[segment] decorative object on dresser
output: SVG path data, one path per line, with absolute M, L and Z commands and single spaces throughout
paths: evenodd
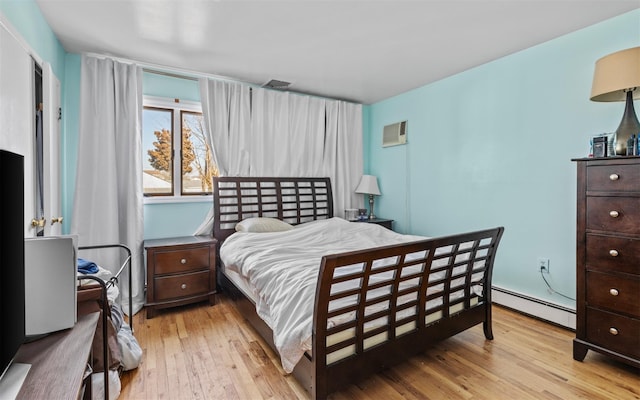
M 147 275 L 146 312 L 147 318 L 154 318 L 157 309 L 166 308 L 208 300 L 211 305 L 215 304 L 216 283 L 215 270 L 216 248 L 217 240 L 207 236 L 189 236 L 172 238 L 147 240 L 143 244 L 146 251 Z
M 577 163 L 577 299 L 576 310 L 577 314 L 576 335 L 573 344 L 573 359 L 582 361 L 590 349 L 640 368 L 640 157 L 616 157 L 607 159 L 574 159 Z
M 371 223 L 375 224 L 380 225 L 390 230 L 393 230 L 392 225 L 394 220 L 388 219 L 379 218 L 376 218 L 372 219 L 367 219 L 356 222 L 362 222 Z
M 621 155 L 626 154 L 627 142 L 633 134 L 637 135 L 640 131 L 640 123 L 635 113 L 633 99 L 640 99 L 640 47 L 635 47 L 610 54 L 597 60 L 595 68 L 590 100 L 601 102 L 626 101 L 624 114 L 619 126 L 616 131 L 617 135 L 616 154 Z M 630 155 L 638 155 L 632 151 Z
M 377 182 L 377 177 L 370 175 L 363 175 L 360 182 L 355 191 L 356 193 L 367 194 L 369 199 L 369 204 L 370 210 L 368 218 L 371 219 L 375 219 L 376 217 L 374 214 L 374 195 L 381 195 Z

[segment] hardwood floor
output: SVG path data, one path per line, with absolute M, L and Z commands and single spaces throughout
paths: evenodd
M 423 354 L 332 395 L 332 399 L 615 399 L 640 399 L 640 370 L 631 367 L 590 351 L 583 363 L 572 360 L 572 332 L 494 305 L 494 341 L 485 341 L 481 325 L 441 342 Z M 277 357 L 237 312 L 231 300 L 220 294 L 214 307 L 205 303 L 160 311 L 154 319 L 145 319 L 143 311 L 134 318 L 135 334 L 144 352 L 142 362 L 138 369 L 125 373 L 122 377 L 121 399 L 309 399 L 308 395 L 292 376 L 285 375 Z

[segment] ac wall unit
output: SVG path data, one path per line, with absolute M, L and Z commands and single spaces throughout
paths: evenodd
M 404 121 L 392 124 L 391 124 L 384 127 L 383 134 L 383 142 L 382 146 L 385 147 L 406 144 L 406 127 L 407 121 Z

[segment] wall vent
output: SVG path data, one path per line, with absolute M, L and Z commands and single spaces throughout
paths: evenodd
M 290 82 L 282 81 L 273 79 L 262 85 L 263 88 L 267 88 L 283 90 L 288 89 L 291 84 Z
M 406 129 L 407 121 L 404 121 L 392 124 L 391 124 L 384 127 L 383 134 L 383 142 L 382 146 L 387 147 L 406 144 Z

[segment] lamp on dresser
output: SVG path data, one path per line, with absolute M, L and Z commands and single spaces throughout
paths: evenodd
M 633 99 L 640 99 L 640 47 L 635 47 L 610 54 L 596 61 L 590 100 L 601 102 L 626 101 L 626 105 L 622 120 L 616 131 L 617 142 L 616 147 L 616 154 L 625 155 L 628 139 L 633 135 L 638 135 L 640 131 L 640 124 L 635 113 Z
M 357 193 L 364 194 L 368 195 L 369 199 L 369 203 L 370 211 L 368 217 L 370 219 L 375 219 L 374 210 L 374 195 L 381 195 L 377 182 L 377 178 L 372 175 L 363 175 L 360 182 L 355 191 Z

